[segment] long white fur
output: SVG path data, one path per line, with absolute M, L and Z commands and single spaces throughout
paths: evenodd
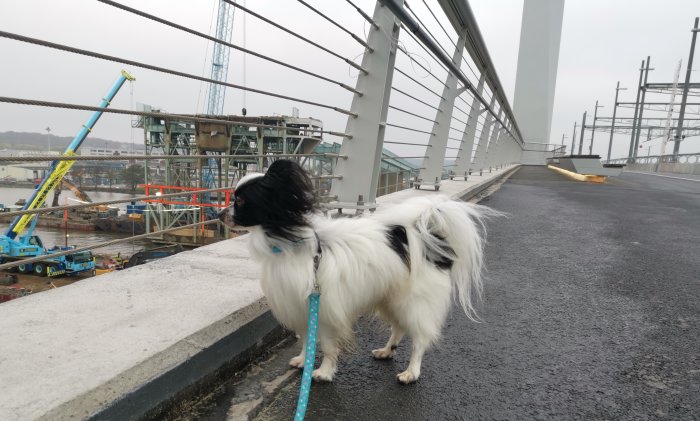
M 316 276 L 321 292 L 319 327 L 319 339 L 324 358 L 320 367 L 313 373 L 316 380 L 333 380 L 340 348 L 352 341 L 354 323 L 361 314 L 377 313 L 392 326 L 392 336 L 384 347 L 373 351 L 375 358 L 392 358 L 399 341 L 406 334 L 412 337 L 413 350 L 407 370 L 397 376 L 402 383 L 409 383 L 418 380 L 423 353 L 438 340 L 453 296 L 470 319 L 476 318 L 473 300 L 481 294 L 481 276 L 483 257 L 483 217 L 493 212 L 481 206 L 434 197 L 414 199 L 363 218 L 330 220 L 320 216 L 311 216 L 311 228 L 301 228 L 297 234 L 303 241 L 293 242 L 269 238 L 260 227 L 252 227 L 250 241 L 253 257 L 262 263 L 261 285 L 276 318 L 283 324 L 301 335 L 303 345 L 307 315 L 307 298 L 313 288 L 314 276 L 313 257 L 316 252 L 315 230 L 322 244 L 322 257 Z M 410 270 L 390 246 L 386 234 L 389 225 L 400 225 L 406 228 L 409 246 Z M 432 234 L 440 235 L 454 252 L 445 255 L 454 261 L 451 271 L 441 270 L 426 259 L 426 255 L 445 254 L 440 240 Z M 302 353 L 290 361 L 293 366 L 302 367 L 305 355 L 303 346 Z

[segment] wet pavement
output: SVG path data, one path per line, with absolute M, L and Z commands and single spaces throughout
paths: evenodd
M 306 420 L 323 420 L 590 419 L 642 420 L 647 419 L 700 419 L 700 246 L 700 182 L 656 177 L 640 174 L 625 174 L 602 185 L 571 181 L 542 167 L 523 167 L 494 194 L 481 202 L 511 216 L 490 221 L 484 301 L 480 308 L 483 323 L 473 323 L 453 307 L 439 346 L 425 355 L 420 381 L 410 386 L 399 385 L 394 376 L 407 365 L 411 341 L 403 341 L 393 361 L 374 361 L 369 351 L 385 343 L 388 332 L 372 319 L 359 322 L 356 352 L 343 357 L 334 383 L 313 385 Z M 292 419 L 300 381 L 297 375 L 265 405 L 256 420 Z M 231 396 L 219 398 L 219 408 L 197 417 L 203 419 L 225 419 Z M 294 350 L 282 348 L 279 363 Z

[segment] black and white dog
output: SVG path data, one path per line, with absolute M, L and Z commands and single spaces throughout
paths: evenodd
M 338 357 L 343 346 L 352 343 L 354 323 L 361 314 L 376 313 L 391 325 L 391 336 L 384 347 L 371 351 L 375 359 L 390 359 L 404 335 L 412 337 L 412 352 L 407 370 L 397 375 L 400 382 L 411 383 L 419 378 L 422 358 L 427 349 L 438 340 L 454 296 L 470 319 L 477 317 L 472 302 L 482 293 L 481 281 L 484 217 L 496 213 L 487 208 L 441 197 L 420 197 L 361 218 L 343 218 L 330 220 L 316 213 L 311 180 L 295 161 L 279 160 L 271 165 L 266 174 L 251 174 L 242 178 L 236 186 L 234 205 L 220 214 L 222 219 L 250 229 L 249 243 L 253 257 L 262 264 L 261 285 L 275 316 L 280 322 L 300 335 L 304 345 L 307 322 L 308 298 L 317 280 L 321 295 L 318 335 L 324 360 L 313 373 L 314 380 L 331 381 L 336 373 Z M 293 367 L 303 368 L 305 353 L 303 344 L 301 354 L 289 361 Z M 315 271 L 314 257 L 320 253 L 320 263 Z

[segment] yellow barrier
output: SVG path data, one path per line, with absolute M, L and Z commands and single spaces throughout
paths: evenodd
M 581 174 L 566 170 L 552 165 L 548 165 L 548 168 L 556 171 L 568 177 L 577 181 L 591 182 L 598 183 L 605 183 L 607 177 L 599 175 L 593 175 Z

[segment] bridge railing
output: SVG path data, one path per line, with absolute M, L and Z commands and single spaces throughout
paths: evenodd
M 195 194 L 219 207 L 229 205 L 224 196 L 247 171 L 263 171 L 273 160 L 286 157 L 299 160 L 311 174 L 323 202 L 333 208 L 376 207 L 375 197 L 415 185 L 437 190 L 443 178 L 467 179 L 471 173 L 519 162 L 525 148 L 520 131 L 468 2 L 440 0 L 436 3 L 390 0 L 311 4 L 300 0 L 270 5 L 258 4 L 245 6 L 226 0 L 251 27 L 273 40 L 274 44 L 242 40 L 222 41 L 205 32 L 165 17 L 167 12 L 148 12 L 145 4 L 136 9 L 111 0 L 99 0 L 110 15 L 129 16 L 134 30 L 150 40 L 140 46 L 154 45 L 177 34 L 224 46 L 250 62 L 244 69 L 251 79 L 236 77 L 236 83 L 203 77 L 180 63 L 181 50 L 171 63 L 155 63 L 31 37 L 31 27 L 25 35 L 0 30 L 0 38 L 78 57 L 87 72 L 97 62 L 116 63 L 115 71 L 125 65 L 138 80 L 140 72 L 168 77 L 169 92 L 183 92 L 193 83 L 218 85 L 229 91 L 228 98 L 248 108 L 260 110 L 269 116 L 209 116 L 182 110 L 171 113 L 147 105 L 141 110 L 112 107 L 105 108 L 43 99 L 0 96 L 0 104 L 83 111 L 104 110 L 104 119 L 126 114 L 138 118 L 136 126 L 143 129 L 145 153 L 100 159 L 144 164 L 145 182 L 200 189 Z M 160 212 L 145 236 L 161 236 L 171 230 L 216 225 L 201 205 L 198 211 L 163 213 L 165 205 L 153 206 L 153 195 L 122 200 L 149 200 L 149 210 Z M 119 202 L 112 201 L 34 210 L 37 214 Z M 314 118 L 300 118 L 298 113 L 283 115 L 274 111 L 299 107 Z M 56 160 L 55 156 L 38 156 L 35 161 Z M 70 157 L 74 160 L 99 160 L 95 157 Z M 94 249 L 105 245 L 95 243 L 84 248 Z M 159 178 L 153 175 L 156 169 L 165 175 Z M 142 47 L 129 45 L 128 52 Z M 5 263 L 0 270 L 17 264 Z
M 624 164 L 627 170 L 632 170 L 654 172 L 666 172 L 682 174 L 693 174 L 700 175 L 700 153 L 689 153 L 685 154 L 679 154 L 675 156 L 671 154 L 661 156 L 657 155 L 637 156 L 631 163 L 629 157 L 612 159 L 606 162 L 612 164 Z

